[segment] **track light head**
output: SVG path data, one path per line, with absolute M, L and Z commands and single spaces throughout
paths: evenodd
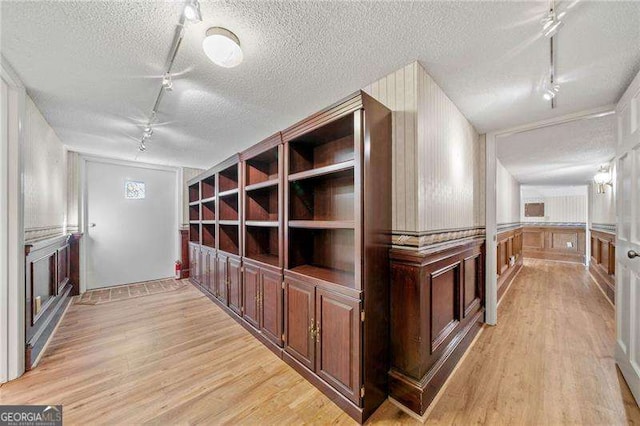
M 145 144 L 144 139 L 142 139 L 139 146 L 139 151 L 141 152 L 145 152 L 146 150 L 147 149 Z
M 148 138 L 150 138 L 153 134 L 153 130 L 150 126 L 146 126 L 144 130 L 143 137 Z
M 198 0 L 190 0 L 186 5 L 184 11 L 184 15 L 187 20 L 191 22 L 202 22 L 202 17 Z
M 171 74 L 170 73 L 166 73 L 163 77 L 162 82 L 162 86 L 165 90 L 166 91 L 172 91 L 173 86 Z

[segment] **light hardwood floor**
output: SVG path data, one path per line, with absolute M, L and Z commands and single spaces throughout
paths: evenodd
M 77 305 L 71 306 L 39 366 L 21 378 L 0 387 L 0 404 L 35 403 L 64 404 L 65 424 L 133 424 L 138 423 L 167 424 L 279 424 L 324 423 L 353 424 L 352 420 L 194 288 L 187 286 L 177 291 L 93 306 Z M 640 412 L 616 368 L 613 358 L 614 328 L 613 310 L 581 266 L 541 261 L 526 261 L 524 268 L 504 298 L 499 309 L 499 326 L 486 328 L 453 377 L 427 420 L 427 424 L 640 424 Z M 416 422 L 387 401 L 371 418 L 372 423 L 397 424 Z

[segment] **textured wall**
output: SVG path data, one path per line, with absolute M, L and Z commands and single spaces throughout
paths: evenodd
M 614 190 L 611 186 L 607 186 L 604 194 L 598 194 L 595 185 L 592 181 L 589 186 L 590 196 L 590 222 L 596 224 L 601 224 L 616 225 L 616 203 Z M 614 166 L 613 171 L 614 183 L 615 181 L 615 168 Z
M 393 228 L 395 234 L 421 235 L 438 231 L 464 228 L 483 227 L 485 207 L 484 184 L 485 138 L 479 134 L 418 62 L 414 62 L 364 88 L 365 91 L 391 109 L 393 113 L 393 192 L 392 196 Z
M 483 185 L 476 184 L 481 178 L 481 164 L 484 160 L 484 153 L 479 142 L 479 135 L 471 124 L 425 70 L 418 65 L 418 123 L 419 217 L 419 231 L 427 231 L 484 226 L 482 218 L 478 217 L 476 206 L 484 203 Z
M 30 241 L 61 233 L 65 223 L 67 179 L 66 174 L 66 156 L 64 146 L 42 115 L 31 99 L 27 96 L 25 108 L 24 135 L 24 216 L 25 240 Z
M 182 167 L 181 169 L 183 186 L 182 190 L 183 192 L 182 197 L 183 203 L 182 210 L 183 208 L 181 221 L 183 226 L 187 226 L 189 219 L 189 206 L 188 187 L 187 182 L 191 179 L 195 177 L 203 171 L 202 169 L 198 169 Z
M 392 138 L 393 142 L 392 155 L 393 159 L 392 174 L 392 225 L 394 231 L 418 231 L 418 200 L 417 191 L 418 183 L 417 164 L 418 160 L 417 155 L 417 77 L 420 66 L 416 61 L 368 86 L 363 90 L 385 105 L 392 111 L 393 130 Z
M 520 184 L 497 159 L 496 170 L 496 200 L 497 204 L 496 211 L 498 225 L 520 222 Z
M 522 222 L 574 222 L 586 223 L 587 207 L 586 202 L 586 195 L 568 195 L 566 196 L 536 197 L 523 197 L 521 209 L 521 218 Z M 545 206 L 545 218 L 526 218 L 524 215 L 524 202 L 544 202 Z

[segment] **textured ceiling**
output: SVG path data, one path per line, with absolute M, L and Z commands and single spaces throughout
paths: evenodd
M 175 67 L 174 91 L 163 100 L 159 117 L 162 126 L 158 126 L 145 154 L 137 152 L 136 140 L 153 102 L 175 27 L 183 7 L 183 2 L 75 2 L 1 1 L 1 51 L 22 78 L 31 96 L 65 144 L 72 148 L 105 155 L 163 163 L 207 167 L 416 59 L 420 62 L 480 132 L 518 125 L 616 102 L 640 66 L 640 2 L 591 2 L 583 0 L 570 9 L 558 38 L 558 79 L 563 84 L 555 111 L 536 92 L 548 67 L 548 40 L 540 36 L 540 22 L 548 2 L 342 2 L 334 1 L 236 2 L 201 2 L 204 22 L 189 27 Z M 237 34 L 242 42 L 245 60 L 237 69 L 222 69 L 208 61 L 200 44 L 209 26 L 225 26 Z
M 592 179 L 601 164 L 606 163 L 615 156 L 615 116 L 609 115 L 603 117 L 580 120 L 546 127 L 497 138 L 497 156 L 506 169 L 522 184 L 539 185 L 576 185 L 583 184 Z

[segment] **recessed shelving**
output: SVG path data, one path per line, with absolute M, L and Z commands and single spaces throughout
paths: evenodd
M 279 177 L 279 168 L 278 147 L 276 146 L 257 155 L 246 161 L 245 172 L 245 183 L 249 188 L 253 185 L 257 185 L 263 183 L 277 182 Z
M 354 221 L 354 177 L 353 168 L 334 173 L 303 180 L 289 182 L 289 220 L 294 221 Z
M 349 287 L 354 287 L 355 271 L 355 242 L 353 229 L 324 229 L 290 228 L 289 233 L 289 269 L 293 271 L 307 275 L 333 283 Z
M 192 221 L 196 221 L 200 220 L 200 208 L 199 204 L 195 204 L 193 205 L 189 205 L 189 220 Z
M 276 227 L 266 227 L 246 226 L 245 231 L 245 257 L 268 264 L 276 266 L 280 265 L 279 252 L 279 229 Z
M 279 226 L 279 222 L 277 221 L 245 221 L 245 226 L 262 227 L 277 227 Z
M 238 194 L 239 190 L 236 188 L 221 192 L 218 195 L 218 197 L 225 197 L 232 196 Z
M 190 203 L 197 202 L 200 200 L 200 187 L 199 182 L 197 182 L 189 186 L 188 191 L 189 197 L 189 201 Z
M 354 142 L 354 117 L 351 113 L 343 117 L 310 132 L 289 141 L 289 175 L 355 160 Z
M 224 197 L 218 197 L 219 209 L 219 220 L 233 220 L 237 221 L 239 219 L 238 200 L 238 196 L 236 193 L 234 196 Z
M 189 241 L 199 243 L 200 241 L 200 227 L 199 223 L 190 223 L 189 228 Z
M 278 186 L 270 186 L 246 193 L 245 204 L 245 220 L 254 221 L 277 221 L 279 217 L 279 190 Z
M 225 252 L 238 255 L 239 253 L 239 227 L 236 225 L 226 225 L 219 222 L 219 249 Z
M 262 182 L 250 185 L 245 186 L 245 191 L 248 192 L 279 185 L 279 179 L 271 179 L 273 180 L 269 180 Z
M 289 227 L 294 228 L 319 229 L 354 229 L 355 225 L 355 221 L 324 221 L 302 220 L 297 221 L 289 221 Z
M 215 212 L 215 199 L 213 199 L 213 200 L 205 202 L 202 203 L 202 220 L 214 220 L 216 219 Z
M 215 196 L 215 174 L 206 178 L 201 181 L 201 199 L 207 199 Z
M 239 221 L 237 220 L 218 220 L 218 223 L 221 225 L 229 225 L 229 226 L 233 225 L 237 226 L 239 223 Z
M 317 177 L 330 174 L 349 170 L 354 168 L 355 162 L 352 160 L 339 163 L 321 167 L 297 173 L 289 175 L 288 180 L 291 181 L 295 181 Z
M 218 184 L 219 186 L 218 191 L 220 195 L 226 192 L 232 190 L 238 190 L 238 164 L 234 164 L 220 172 L 218 176 Z
M 215 223 L 202 223 L 202 245 L 207 246 L 211 248 L 215 248 Z

